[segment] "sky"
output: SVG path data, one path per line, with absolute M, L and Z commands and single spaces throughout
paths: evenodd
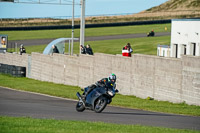
M 14 1 L 26 2 L 30 2 L 25 4 L 23 3 L 16 3 L 0 2 L 0 18 L 31 18 L 38 17 L 36 18 L 43 17 L 50 17 L 61 18 L 65 17 L 70 18 L 72 15 L 72 0 L 62 0 L 66 3 L 68 3 L 71 5 L 65 5 L 45 4 L 30 4 L 31 1 L 40 1 L 38 0 L 16 0 Z M 86 7 L 85 12 L 86 16 L 92 16 L 111 15 L 130 14 L 139 12 L 161 4 L 169 0 L 85 0 L 86 2 Z M 75 10 L 74 8 L 75 13 L 75 17 L 79 17 L 81 13 L 81 11 L 80 0 L 75 0 Z M 60 0 L 39 0 L 45 2 L 54 1 L 56 2 Z

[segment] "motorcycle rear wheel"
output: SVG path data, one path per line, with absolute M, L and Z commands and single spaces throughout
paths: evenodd
M 104 110 L 107 105 L 107 99 L 104 97 L 100 97 L 96 102 L 94 110 L 96 113 L 100 113 Z
M 83 112 L 85 109 L 85 107 L 83 103 L 79 101 L 78 102 L 76 106 L 76 110 L 79 112 Z

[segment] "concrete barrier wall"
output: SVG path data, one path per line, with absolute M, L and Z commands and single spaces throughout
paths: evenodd
M 187 56 L 183 56 L 182 58 L 183 62 L 182 63 L 183 67 L 182 74 L 182 87 L 181 96 L 182 100 L 189 104 L 193 104 L 200 105 L 200 57 Z
M 30 77 L 38 80 L 83 87 L 84 87 L 89 85 L 104 77 L 106 77 L 111 73 L 115 73 L 117 76 L 117 89 L 119 89 L 120 93 L 126 95 L 134 95 L 138 97 L 143 98 L 152 97 L 157 100 L 168 101 L 177 103 L 181 102 L 185 102 L 189 104 L 200 105 L 200 57 L 184 56 L 180 59 L 170 58 L 164 58 L 155 56 L 143 55 L 138 55 L 136 54 L 131 57 L 125 57 L 113 55 L 103 54 L 96 54 L 92 56 L 87 55 L 73 56 L 57 54 L 51 55 L 45 55 L 37 53 L 32 53 L 31 58 Z M 0 63 L 10 64 L 14 65 L 27 66 L 28 62 L 28 55 L 23 55 L 11 54 L 8 53 L 4 54 L 0 54 Z
M 19 54 L 6 53 L 4 54 L 0 53 L 0 63 L 11 65 L 22 66 L 22 67 L 26 67 L 26 77 L 28 73 L 28 54 L 19 55 Z

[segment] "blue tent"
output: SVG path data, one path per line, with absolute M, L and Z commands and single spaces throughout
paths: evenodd
M 59 38 L 55 40 L 54 40 L 47 45 L 43 52 L 43 54 L 47 55 L 52 54 L 53 50 L 52 47 L 54 44 L 57 48 L 60 54 L 64 54 L 65 50 L 65 42 L 68 41 L 69 41 L 69 48 L 70 46 L 70 41 L 73 39 L 71 38 Z M 74 38 L 74 40 L 78 40 L 78 38 Z M 69 49 L 70 51 L 70 48 Z

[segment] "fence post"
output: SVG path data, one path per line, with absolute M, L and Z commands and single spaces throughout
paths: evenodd
M 17 43 L 15 43 L 15 52 L 18 53 L 17 50 Z

